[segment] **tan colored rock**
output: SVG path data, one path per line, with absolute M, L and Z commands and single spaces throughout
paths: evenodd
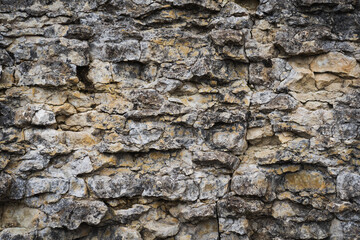
M 125 119 L 123 116 L 115 115 L 110 115 L 106 113 L 100 113 L 96 111 L 91 111 L 82 113 L 76 114 L 74 114 L 68 118 L 65 122 L 66 126 L 79 127 L 81 128 L 86 127 L 91 127 L 101 129 L 112 129 L 116 126 L 117 127 L 123 128 L 125 124 Z
M 22 95 L 27 98 L 32 102 L 43 104 L 45 103 L 51 105 L 61 105 L 65 103 L 67 99 L 67 93 L 62 91 L 56 91 L 56 92 L 49 90 L 51 89 L 46 89 L 34 87 L 35 88 L 23 88 L 13 89 L 11 90 L 17 91 L 21 91 L 21 95 Z
M 334 118 L 333 113 L 331 110 L 325 110 L 321 109 L 313 111 L 310 111 L 304 108 L 300 107 L 290 116 L 289 120 L 304 126 L 320 126 L 326 124 L 330 124 L 334 122 Z
M 175 207 L 174 207 L 169 210 L 172 215 L 184 222 L 191 220 L 195 220 L 206 219 L 210 217 L 215 217 L 215 204 L 196 203 L 188 206 L 186 205 L 179 205 Z
M 57 106 L 53 107 L 53 112 L 57 115 L 63 115 L 68 116 L 76 113 L 76 109 L 71 104 L 67 103 L 63 104 L 65 105 Z
M 291 205 L 287 202 L 282 202 L 278 201 L 276 202 L 275 202 L 272 208 L 272 216 L 276 218 L 282 218 L 296 216 L 296 213 Z
M 145 229 L 146 229 L 151 232 L 154 233 L 155 237 L 164 238 L 173 236 L 177 234 L 179 230 L 179 224 L 177 219 L 169 217 L 165 219 L 158 221 L 152 221 L 148 222 L 144 225 Z
M 245 52 L 243 47 L 231 46 L 225 46 L 222 48 L 222 52 L 224 55 L 225 56 L 231 59 L 232 59 L 244 62 L 248 62 L 248 60 L 246 57 Z
M 9 88 L 13 85 L 15 81 L 14 74 L 14 68 L 12 67 L 2 67 L 1 65 L 0 70 L 0 81 L 1 81 L 0 85 L 0 89 L 5 89 Z
M 272 127 L 268 125 L 262 128 L 251 128 L 247 130 L 246 140 L 253 140 L 262 138 L 272 136 L 274 134 L 272 130 Z
M 245 42 L 245 52 L 248 59 L 254 61 L 258 61 L 264 59 L 268 59 L 276 57 L 276 50 L 273 44 L 271 43 L 264 44 L 260 43 L 255 40 L 250 40 Z
M 245 165 L 240 165 L 232 179 L 231 184 L 231 190 L 234 191 L 237 195 L 244 196 L 257 196 L 261 197 L 265 195 L 269 186 L 270 182 L 268 178 L 265 173 L 260 170 L 254 165 L 247 165 L 243 164 Z
M 113 81 L 112 72 L 112 66 L 111 64 L 107 62 L 103 62 L 96 59 L 92 62 L 91 61 L 90 69 L 88 75 L 89 80 L 93 83 L 95 84 L 98 83 L 104 84 L 109 83 Z
M 214 42 L 219 45 L 223 45 L 229 43 L 243 45 L 244 41 L 243 34 L 241 31 L 237 30 L 233 30 L 227 29 L 229 30 L 213 30 L 210 34 L 211 37 Z
M 75 91 L 71 91 L 69 94 L 68 99 L 69 103 L 73 105 L 78 111 L 83 111 L 89 109 L 94 103 L 93 97 L 80 92 Z
M 214 133 L 212 137 L 213 143 L 218 147 L 226 148 L 227 149 L 234 152 L 235 154 L 239 154 L 243 153 L 246 149 L 247 147 L 247 143 L 242 134 L 243 129 L 239 128 L 238 129 L 237 131 L 229 132 L 230 131 L 218 132 Z
M 315 85 L 314 73 L 308 69 L 306 68 L 293 68 L 290 72 L 288 76 L 279 84 L 278 89 L 287 89 L 291 91 L 300 92 L 316 91 L 318 89 Z
M 330 106 L 326 103 L 315 101 L 308 101 L 307 103 L 306 101 L 305 108 L 309 110 L 315 110 L 326 109 Z
M 192 240 L 195 235 L 197 239 L 202 240 L 215 240 L 219 238 L 218 223 L 215 219 L 207 219 L 196 224 L 184 225 L 183 226 L 180 230 L 175 239 L 184 240 Z
M 134 104 L 125 98 L 115 94 L 105 93 L 96 93 L 94 97 L 94 103 L 97 105 L 96 110 L 100 111 L 101 112 L 105 112 L 111 114 L 123 114 L 127 112 L 132 109 Z
M 296 172 L 300 170 L 302 168 L 298 165 L 285 165 L 274 169 L 276 173 L 276 174 L 280 175 L 284 173 L 292 172 Z
M 229 175 L 225 175 L 215 176 L 210 175 L 201 179 L 201 182 L 199 186 L 200 190 L 200 194 L 199 199 L 203 200 L 208 199 L 214 199 L 223 197 L 226 193 L 229 185 L 230 179 Z
M 20 227 L 30 229 L 42 228 L 46 226 L 46 214 L 39 210 L 35 208 L 30 208 L 25 206 L 14 204 L 8 204 L 10 205 L 6 205 L 5 211 L 4 211 L 2 216 L 1 227 Z
M 112 167 L 116 165 L 117 157 L 113 155 L 108 155 L 102 154 L 96 151 L 95 151 L 93 155 L 92 153 L 90 157 L 91 159 L 94 170 L 96 170 L 103 167 Z
M 91 147 L 95 145 L 98 141 L 94 136 L 87 132 L 75 132 L 67 131 L 66 133 L 65 131 L 66 139 L 66 143 L 70 148 L 77 149 L 85 147 Z
M 360 86 L 358 20 L 359 10 L 355 0 L 136 0 L 127 1 L 93 0 L 64 1 L 24 0 L 18 1 L 0 0 L 0 240 L 71 239 L 111 240 L 115 239 L 140 240 L 166 240 L 332 239 L 353 239 L 360 235 L 359 211 L 360 183 L 360 153 L 359 132 Z
M 340 83 L 344 81 L 339 77 L 333 74 L 327 73 L 322 73 L 320 74 L 315 74 L 316 87 L 319 89 L 323 89 L 333 83 Z
M 304 170 L 294 173 L 290 173 L 285 175 L 285 180 L 284 187 L 292 191 L 297 192 L 308 191 L 321 194 L 334 193 L 335 191 L 335 184 L 323 174 L 321 172 L 315 171 Z
M 294 139 L 294 134 L 290 132 L 279 132 L 281 133 L 277 133 L 276 135 L 280 141 L 281 143 L 285 143 Z
M 291 92 L 291 94 L 294 98 L 303 103 L 305 103 L 308 101 L 314 101 L 327 102 L 333 104 L 344 95 L 342 92 L 330 92 L 322 90 L 315 92 L 310 92 L 304 93 L 306 92 L 301 93 Z
M 343 76 L 356 78 L 360 77 L 360 67 L 355 58 L 349 57 L 339 52 L 332 52 L 325 54 L 317 57 L 311 62 L 310 67 L 313 72 L 324 73 L 329 72 L 339 74 Z

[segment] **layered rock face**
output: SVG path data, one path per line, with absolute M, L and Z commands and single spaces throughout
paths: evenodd
M 354 0 L 79 0 L 0 0 L 0 240 L 21 239 L 31 240 L 50 239 L 146 239 L 191 240 L 234 239 L 359 239 L 360 233 L 360 2 Z

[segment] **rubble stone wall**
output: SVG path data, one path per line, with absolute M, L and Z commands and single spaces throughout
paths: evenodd
M 76 239 L 87 240 L 139 239 L 198 240 L 222 240 L 360 239 L 360 2 L 355 0 L 57 0 L 0 0 L 0 240 Z

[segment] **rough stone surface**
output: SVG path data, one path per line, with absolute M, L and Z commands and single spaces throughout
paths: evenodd
M 360 3 L 354 0 L 48 0 L 0 0 L 0 240 L 45 240 L 58 239 L 109 240 L 117 239 L 140 240 L 166 239 L 170 240 L 331 239 L 360 239 Z

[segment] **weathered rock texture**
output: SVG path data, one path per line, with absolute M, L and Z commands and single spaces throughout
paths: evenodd
M 0 0 L 0 240 L 21 239 L 31 240 L 50 239 L 174 239 L 179 240 L 244 239 L 360 239 L 360 2 L 355 0 L 136 0 Z

